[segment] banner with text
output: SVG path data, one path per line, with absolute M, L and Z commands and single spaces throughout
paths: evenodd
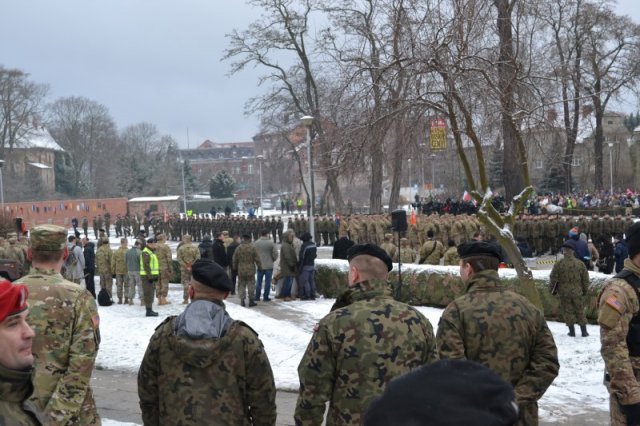
M 432 151 L 437 150 L 444 150 L 447 148 L 446 127 L 446 122 L 444 118 L 435 118 L 430 120 L 430 147 Z

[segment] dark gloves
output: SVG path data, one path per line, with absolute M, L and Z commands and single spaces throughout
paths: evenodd
M 635 426 L 640 425 L 640 403 L 629 405 L 620 405 L 621 410 L 625 415 L 627 419 L 627 426 Z

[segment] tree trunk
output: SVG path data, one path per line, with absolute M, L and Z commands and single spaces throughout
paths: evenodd
M 600 190 L 604 189 L 603 170 L 603 144 L 604 140 L 603 127 L 603 118 L 604 110 L 599 98 L 596 96 L 592 96 L 594 104 L 594 109 L 596 124 L 595 132 L 594 151 L 595 170 L 594 183 L 595 188 Z
M 371 160 L 371 175 L 370 198 L 369 200 L 370 204 L 370 214 L 378 214 L 382 212 L 382 192 L 383 170 L 383 164 L 384 156 L 381 138 L 374 137 L 374 142 L 371 148 L 371 152 L 370 156 Z
M 393 172 L 389 203 L 389 212 L 394 211 L 397 207 L 399 203 L 399 193 L 401 185 L 401 181 L 403 160 L 403 136 L 401 120 L 396 120 L 395 125 L 395 130 L 394 135 L 396 140 L 392 165 Z

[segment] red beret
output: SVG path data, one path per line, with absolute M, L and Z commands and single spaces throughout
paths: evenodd
M 28 290 L 25 285 L 15 285 L 6 280 L 0 280 L 0 322 L 4 321 L 7 317 L 24 311 L 28 306 L 27 302 Z

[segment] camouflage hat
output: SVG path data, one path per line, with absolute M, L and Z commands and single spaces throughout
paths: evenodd
M 34 227 L 31 231 L 30 245 L 33 250 L 44 251 L 59 251 L 64 249 L 67 239 L 67 230 L 64 228 L 56 225 L 46 224 Z

